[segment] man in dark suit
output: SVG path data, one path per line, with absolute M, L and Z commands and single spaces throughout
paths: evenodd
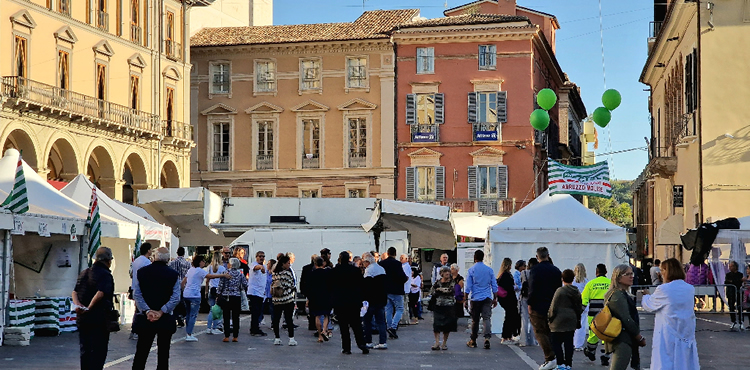
M 369 353 L 369 349 L 365 345 L 360 317 L 359 313 L 362 306 L 362 291 L 364 283 L 363 276 L 361 270 L 349 263 L 350 257 L 347 251 L 339 253 L 339 263 L 333 270 L 332 286 L 334 295 L 334 310 L 338 319 L 340 327 L 342 340 L 342 353 L 347 354 L 351 354 L 351 339 L 349 330 L 350 326 L 354 333 L 356 344 L 361 349 L 363 354 Z
M 314 262 L 317 255 L 313 254 L 311 257 L 311 263 L 307 265 L 303 266 L 300 278 L 299 284 L 300 292 L 306 297 L 308 297 L 309 291 L 308 287 L 309 283 L 309 276 L 314 268 Z M 314 333 L 317 337 L 317 329 L 315 322 L 315 318 L 311 316 L 308 311 L 307 317 L 308 319 L 308 330 L 315 330 L 316 332 Z
M 178 277 L 178 273 L 167 265 L 170 256 L 168 248 L 160 247 L 156 252 L 154 261 L 151 265 L 141 268 L 137 273 L 138 283 L 134 289 L 134 297 L 140 316 L 134 324 L 137 328 L 138 339 L 132 370 L 144 370 L 154 338 L 157 338 L 158 355 L 157 370 L 166 370 L 169 366 L 169 354 L 171 337 L 176 332 L 176 319 L 173 312 L 180 300 L 181 292 L 181 283 Z
M 404 285 L 409 278 L 403 270 L 401 262 L 395 259 L 397 252 L 395 247 L 388 248 L 388 257 L 378 263 L 385 269 L 386 277 L 386 283 L 387 303 L 385 309 L 387 327 L 387 331 L 390 339 L 398 339 L 397 331 L 399 323 L 403 314 L 404 308 L 404 298 L 405 296 Z

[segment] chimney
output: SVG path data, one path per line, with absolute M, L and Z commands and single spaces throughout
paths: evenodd
M 517 15 L 516 8 L 516 0 L 497 0 L 498 6 L 498 14 L 507 15 Z

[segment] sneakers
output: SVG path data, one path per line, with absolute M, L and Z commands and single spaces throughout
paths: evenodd
M 280 345 L 278 346 L 282 345 L 282 342 L 280 338 L 275 338 L 273 344 L 276 345 Z
M 477 345 L 475 340 L 472 339 L 467 342 L 467 346 L 470 348 L 477 348 Z
M 374 347 L 375 346 L 371 343 L 368 343 L 364 346 L 369 349 Z
M 596 356 L 594 351 L 592 351 L 587 347 L 583 349 L 583 355 L 587 357 L 589 361 L 593 361 L 592 362 L 596 360 Z
M 185 341 L 188 342 L 197 342 L 198 340 L 195 336 L 191 335 L 187 335 Z
M 484 344 L 484 349 L 490 349 L 490 341 L 489 339 L 485 339 Z
M 504 345 L 515 345 L 519 343 L 518 340 L 512 339 L 503 339 L 502 341 L 501 339 L 501 344 Z
M 220 335 L 224 333 L 223 330 L 216 329 L 212 329 L 211 332 L 212 334 L 216 335 Z
M 600 356 L 601 365 L 604 366 L 609 366 L 609 358 L 606 356 L 602 356 L 604 355 Z
M 398 337 L 396 329 L 392 329 L 390 327 L 387 331 L 389 335 L 389 339 L 397 339 L 400 337 Z
M 293 338 L 289 338 L 289 340 L 288 345 L 291 346 L 296 346 L 298 344 L 296 340 Z
M 387 344 L 385 343 L 381 344 L 378 344 L 373 346 L 373 349 L 382 350 L 387 350 L 388 348 Z
M 555 362 L 549 361 L 545 361 L 539 368 L 539 370 L 553 370 L 557 368 L 559 368 L 558 367 Z
M 138 335 L 136 334 L 131 332 L 129 336 L 129 339 L 132 340 L 138 340 Z

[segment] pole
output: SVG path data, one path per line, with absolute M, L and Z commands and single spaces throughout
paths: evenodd
M 3 236 L 2 257 L 0 260 L 0 312 L 2 312 L 2 316 L 0 316 L 0 328 L 5 326 L 9 319 L 9 278 L 10 280 L 8 261 L 9 261 L 10 243 L 10 231 L 5 229 Z

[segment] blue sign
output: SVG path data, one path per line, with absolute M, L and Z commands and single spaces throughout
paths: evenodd
M 475 134 L 475 141 L 497 141 L 498 139 L 498 135 L 497 131 L 476 131 Z
M 412 142 L 436 142 L 436 134 L 433 132 L 429 132 L 423 133 L 417 132 L 419 133 L 412 133 Z

